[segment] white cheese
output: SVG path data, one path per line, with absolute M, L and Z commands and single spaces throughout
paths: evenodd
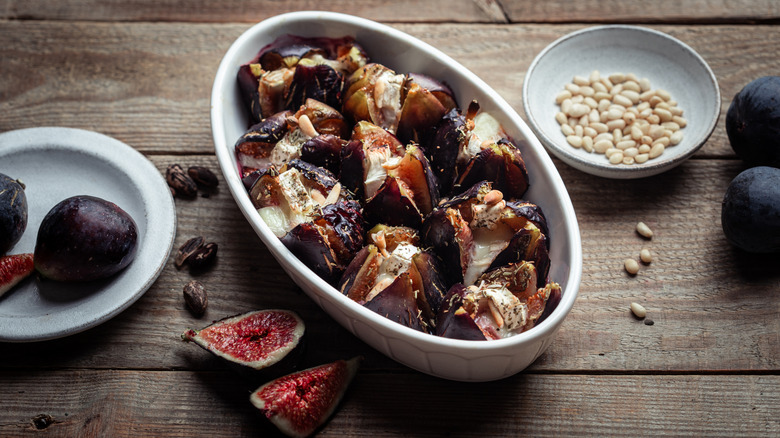
M 271 163 L 278 167 L 294 159 L 300 158 L 302 145 L 312 137 L 308 136 L 301 129 L 297 128 L 287 133 L 280 141 L 276 143 L 269 157 L 271 162 Z
M 365 183 L 365 194 L 367 200 L 374 196 L 384 182 L 387 176 L 387 168 L 391 168 L 400 162 L 401 158 L 393 155 L 390 147 L 383 147 L 379 148 L 372 148 L 367 151 L 365 167 L 366 168 Z
M 485 227 L 471 229 L 473 238 L 469 254 L 469 263 L 466 271 L 464 274 L 464 285 L 470 285 L 474 284 L 482 273 L 488 268 L 498 254 L 506 247 L 513 235 L 511 228 L 497 222 L 493 229 Z

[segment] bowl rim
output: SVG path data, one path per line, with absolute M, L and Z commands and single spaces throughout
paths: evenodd
M 442 337 L 420 332 L 387 319 L 353 301 L 315 274 L 287 249 L 260 218 L 255 209 L 246 210 L 247 204 L 251 204 L 237 172 L 226 174 L 226 169 L 236 169 L 234 154 L 224 138 L 225 128 L 222 119 L 222 107 L 219 103 L 228 100 L 222 91 L 222 86 L 229 80 L 235 80 L 236 54 L 251 40 L 286 23 L 315 20 L 335 25 L 344 24 L 376 32 L 380 32 L 413 45 L 427 55 L 447 64 L 462 66 L 457 61 L 425 42 L 392 27 L 367 19 L 346 14 L 322 11 L 296 11 L 273 16 L 254 25 L 241 34 L 231 45 L 221 60 L 213 83 L 210 115 L 213 138 L 217 157 L 230 191 L 245 217 L 269 250 L 281 265 L 283 260 L 298 273 L 305 277 L 331 300 L 340 304 L 353 315 L 357 314 L 377 324 L 383 333 L 390 333 L 396 338 L 410 338 L 418 348 L 423 346 L 432 352 L 454 349 L 461 353 L 465 351 L 473 352 L 472 357 L 486 353 L 499 353 L 511 350 L 517 346 L 542 339 L 556 332 L 558 328 L 570 311 L 577 297 L 582 273 L 582 250 L 578 224 L 571 200 L 559 173 L 544 147 L 513 108 L 492 88 L 465 67 L 461 73 L 470 81 L 491 97 L 508 118 L 516 125 L 531 147 L 536 149 L 540 159 L 548 170 L 564 211 L 565 236 L 571 247 L 568 262 L 569 276 L 562 290 L 561 300 L 555 310 L 539 325 L 527 331 L 508 338 L 480 342 Z M 243 64 L 249 60 L 239 60 Z
M 522 97 L 523 107 L 530 127 L 545 147 L 560 159 L 584 172 L 598 176 L 616 179 L 640 178 L 655 175 L 671 169 L 684 162 L 704 146 L 715 130 L 721 113 L 721 91 L 716 77 L 711 68 L 701 55 L 686 43 L 668 34 L 651 28 L 633 25 L 616 24 L 592 26 L 577 30 L 558 38 L 538 53 L 527 70 L 522 90 Z M 537 67 L 549 53 L 567 41 L 578 38 L 588 34 L 613 30 L 623 30 L 651 35 L 668 41 L 679 46 L 699 64 L 707 74 L 707 78 L 714 92 L 713 115 L 700 138 L 683 153 L 677 156 L 653 162 L 649 161 L 643 164 L 628 166 L 616 166 L 606 162 L 600 163 L 583 158 L 567 149 L 568 145 L 556 142 L 545 133 L 537 119 L 537 114 L 533 111 L 529 97 L 529 78 L 533 76 Z

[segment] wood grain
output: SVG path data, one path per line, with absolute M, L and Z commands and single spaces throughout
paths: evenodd
M 143 152 L 158 154 L 174 149 L 179 153 L 213 153 L 209 117 L 211 84 L 222 56 L 234 39 L 246 29 L 248 25 L 229 25 L 158 23 L 127 23 L 119 24 L 56 22 L 5 22 L 0 25 L 0 106 L 4 114 L 0 121 L 0 131 L 44 125 L 97 129 L 122 140 Z M 497 91 L 523 116 L 521 91 L 525 72 L 536 54 L 556 38 L 583 27 L 578 25 L 545 26 L 533 25 L 452 25 L 400 24 L 398 28 L 441 49 L 478 75 Z M 721 121 L 706 146 L 697 153 L 698 157 L 734 157 L 725 134 L 725 112 L 732 97 L 750 80 L 780 70 L 780 59 L 775 55 L 780 49 L 780 34 L 771 26 L 653 26 L 691 45 L 711 66 L 719 81 L 723 97 Z
M 382 375 L 360 372 L 335 415 L 317 435 L 324 437 L 419 437 L 528 436 L 656 436 L 660 435 L 726 437 L 738 435 L 757 437 L 778 436 L 780 424 L 776 415 L 780 397 L 780 376 L 625 376 L 524 374 L 490 384 L 456 384 L 420 375 Z M 250 388 L 234 375 L 224 373 L 74 370 L 49 372 L 13 372 L 0 375 L 0 396 L 17 400 L 0 410 L 0 435 L 10 438 L 31 436 L 42 432 L 51 437 L 120 437 L 153 436 L 157 437 L 282 436 L 248 402 Z M 40 414 L 52 416 L 53 424 L 37 431 L 31 420 Z

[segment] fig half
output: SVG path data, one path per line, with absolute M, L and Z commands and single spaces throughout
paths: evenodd
M 183 340 L 194 343 L 215 355 L 230 362 L 257 370 L 265 369 L 280 362 L 298 346 L 304 334 L 305 326 L 300 317 L 293 311 L 273 309 L 253 311 L 220 320 L 200 330 L 189 329 L 181 335 Z
M 331 417 L 358 371 L 361 358 L 357 357 L 349 360 L 341 360 L 307 369 L 278 378 L 261 386 L 250 395 L 250 402 L 269 420 L 286 435 L 293 437 L 306 437 L 311 435 Z

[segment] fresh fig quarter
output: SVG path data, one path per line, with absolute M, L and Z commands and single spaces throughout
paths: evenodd
M 349 360 L 341 360 L 331 363 L 314 367 L 284 376 L 263 385 L 251 394 L 250 401 L 256 407 L 281 431 L 290 437 L 305 437 L 314 433 L 333 414 L 357 372 L 361 357 L 356 357 Z
M 193 342 L 217 356 L 234 363 L 258 370 L 264 369 L 278 363 L 297 347 L 304 333 L 305 327 L 300 317 L 292 311 L 274 309 L 254 311 L 220 320 L 200 330 L 189 329 L 181 335 L 183 340 Z

